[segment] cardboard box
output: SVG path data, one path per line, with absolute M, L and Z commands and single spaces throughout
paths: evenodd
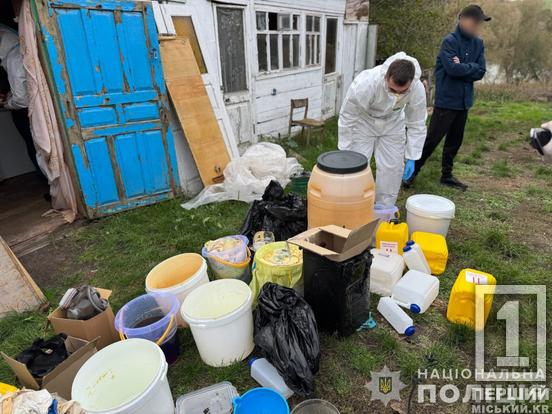
M 352 230 L 347 229 L 334 225 L 312 228 L 289 239 L 289 242 L 323 257 L 335 262 L 342 262 L 360 254 L 369 248 L 373 235 L 379 222 L 379 218 L 371 222 L 356 229 Z
M 99 350 L 119 340 L 119 336 L 115 329 L 114 322 L 114 316 L 112 308 L 109 304 L 107 309 L 101 313 L 88 320 L 75 320 L 66 318 L 66 311 L 58 307 L 47 317 L 56 333 L 63 333 L 78 338 L 90 341 L 98 337 L 97 346 Z M 101 297 L 107 300 L 111 295 L 112 291 L 100 288 L 96 288 L 100 294 Z
M 352 231 L 338 226 L 333 225 L 310 229 L 292 238 L 289 242 L 301 247 L 303 252 L 304 297 L 311 307 L 317 321 L 318 329 L 332 334 L 336 332 L 341 336 L 348 336 L 354 333 L 369 317 L 369 306 L 370 302 L 369 287 L 369 270 L 371 262 L 371 255 L 368 250 L 372 240 L 372 236 L 380 220 L 376 220 Z
M 26 365 L 12 358 L 1 352 L 2 357 L 12 370 L 24 387 L 35 390 L 45 389 L 52 393 L 57 393 L 62 397 L 68 400 L 71 400 L 71 389 L 75 376 L 84 363 L 93 355 L 97 352 L 96 343 L 96 339 L 90 342 L 80 339 L 68 336 L 65 341 L 66 348 L 70 356 L 48 374 L 42 378 L 35 378 L 27 368 Z

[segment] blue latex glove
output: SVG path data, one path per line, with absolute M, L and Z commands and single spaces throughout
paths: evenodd
M 403 175 L 403 180 L 407 180 L 410 179 L 414 172 L 415 168 L 415 161 L 413 160 L 406 160 L 406 162 Z

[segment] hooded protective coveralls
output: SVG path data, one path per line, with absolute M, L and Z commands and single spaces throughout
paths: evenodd
M 400 188 L 403 174 L 405 158 L 409 160 L 418 160 L 421 156 L 426 134 L 427 105 L 425 88 L 420 80 L 421 70 L 418 61 L 400 51 L 386 60 L 384 64 L 361 72 L 353 81 L 347 93 L 341 109 L 338 124 L 339 141 L 337 146 L 341 150 L 352 150 L 363 154 L 370 160 L 374 153 L 376 164 L 376 203 L 387 205 L 395 205 Z M 400 95 L 395 95 L 389 91 L 385 77 L 390 64 L 397 59 L 408 59 L 415 65 L 415 77 L 407 93 Z

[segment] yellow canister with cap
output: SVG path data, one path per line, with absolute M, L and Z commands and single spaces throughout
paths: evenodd
M 453 323 L 465 325 L 472 329 L 479 330 L 483 329 L 492 307 L 494 292 L 494 287 L 496 284 L 496 280 L 493 275 L 474 269 L 463 269 L 459 274 L 451 290 L 447 311 L 447 319 Z M 477 325 L 476 310 L 477 295 L 481 295 L 480 299 L 483 306 L 483 313 L 482 324 Z M 478 284 L 487 286 L 484 291 L 477 289 Z

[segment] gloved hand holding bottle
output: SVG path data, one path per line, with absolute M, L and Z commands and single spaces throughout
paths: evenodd
M 408 160 L 407 158 L 406 162 L 403 175 L 403 181 L 409 180 L 412 176 L 414 172 L 415 168 L 415 161 L 413 160 Z

